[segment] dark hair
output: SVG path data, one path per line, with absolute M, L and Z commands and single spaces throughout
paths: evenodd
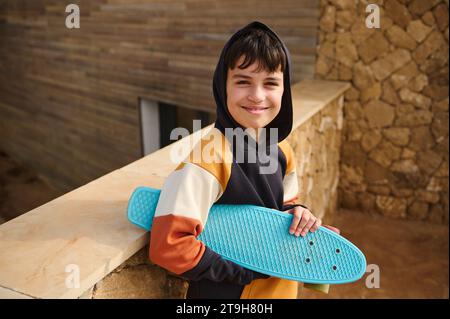
M 240 57 L 244 55 L 244 62 L 237 68 L 244 69 L 251 65 L 257 60 L 258 63 L 257 73 L 263 69 L 269 72 L 276 72 L 281 65 L 281 71 L 284 72 L 286 64 L 286 55 L 279 40 L 273 35 L 263 30 L 254 28 L 249 29 L 244 31 L 242 35 L 234 42 L 231 45 L 225 54 L 224 59 L 225 65 L 229 68 L 234 69 Z

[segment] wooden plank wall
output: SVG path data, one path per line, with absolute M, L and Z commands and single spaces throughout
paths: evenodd
M 212 74 L 222 47 L 230 35 L 239 28 L 254 20 L 264 21 L 283 37 L 290 50 L 293 58 L 295 75 L 294 82 L 313 77 L 317 28 L 319 16 L 318 0 L 182 0 L 86 0 L 80 1 L 46 0 L 0 0 L 0 147 L 14 158 L 32 167 L 53 185 L 65 192 L 138 159 L 141 153 L 140 129 L 138 113 L 138 98 L 142 97 L 186 107 L 208 110 L 215 110 L 211 87 Z M 66 29 L 65 24 L 65 6 L 71 3 L 79 4 L 81 15 L 80 29 Z

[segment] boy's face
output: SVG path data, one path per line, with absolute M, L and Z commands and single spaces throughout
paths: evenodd
M 263 69 L 256 73 L 259 64 L 256 62 L 244 69 L 240 69 L 236 67 L 232 70 L 228 68 L 226 88 L 227 98 L 227 106 L 231 115 L 242 127 L 255 129 L 264 127 L 272 121 L 277 115 L 281 108 L 281 102 L 284 89 L 283 84 L 283 73 L 280 66 L 277 71 L 273 73 L 269 73 Z M 245 58 L 242 56 L 235 65 L 240 66 Z

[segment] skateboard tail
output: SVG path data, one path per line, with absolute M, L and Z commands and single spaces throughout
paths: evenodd
M 161 191 L 157 189 L 153 189 L 146 187 L 141 186 L 136 188 L 133 192 L 129 200 L 127 208 L 127 216 L 129 221 L 133 224 L 148 231 L 150 231 L 152 227 L 153 220 L 156 210 L 157 205 L 160 195 Z

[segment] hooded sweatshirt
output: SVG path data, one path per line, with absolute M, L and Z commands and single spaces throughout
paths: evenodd
M 298 205 L 293 203 L 297 200 L 298 184 L 294 158 L 292 149 L 285 140 L 292 128 L 291 63 L 289 52 L 277 35 L 268 27 L 262 23 L 254 21 L 235 33 L 224 46 L 214 74 L 213 91 L 217 109 L 217 119 L 213 127 L 194 147 L 190 154 L 165 180 L 157 206 L 153 223 L 150 242 L 150 259 L 162 267 L 190 281 L 187 298 L 297 298 L 298 282 L 268 276 L 245 268 L 225 259 L 197 239 L 207 222 L 209 210 L 213 204 L 251 204 L 284 211 Z M 270 134 L 266 134 L 264 143 L 257 143 L 250 137 L 240 141 L 226 134 L 226 129 L 245 128 L 239 125 L 228 111 L 226 95 L 226 80 L 228 67 L 224 62 L 224 56 L 231 45 L 247 28 L 259 28 L 274 35 L 281 43 L 286 56 L 286 67 L 283 74 L 284 88 L 280 112 L 265 128 L 278 128 L 278 136 L 276 140 L 270 138 Z M 256 161 L 236 161 L 236 152 L 241 151 L 245 154 L 260 150 L 262 146 L 266 151 L 266 156 L 263 162 L 257 153 Z M 261 167 L 266 166 L 269 157 L 269 163 L 276 163 L 276 169 L 270 174 L 261 174 Z M 206 160 L 195 155 L 208 153 L 213 159 Z

